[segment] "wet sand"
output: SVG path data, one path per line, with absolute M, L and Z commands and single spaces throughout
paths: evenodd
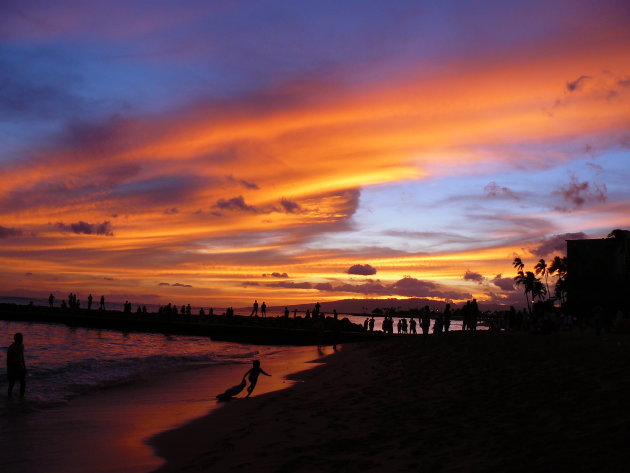
M 206 416 L 151 440 L 167 462 L 158 473 L 185 472 L 383 472 L 387 471 L 466 472 L 628 472 L 630 467 L 630 338 L 623 334 L 564 333 L 548 335 L 479 332 L 450 334 L 445 337 L 395 337 L 387 341 L 344 346 L 340 353 L 328 358 L 326 364 L 294 376 L 299 382 L 289 389 L 232 402 Z
M 39 410 L 30 405 L 28 399 L 24 402 L 2 399 L 6 404 L 5 417 L 0 424 L 0 472 L 5 473 L 23 472 L 36 473 L 144 473 L 159 467 L 164 462 L 147 443 L 150 437 L 222 408 L 216 401 L 215 396 L 238 382 L 251 363 L 218 365 L 167 375 L 158 379 L 150 379 L 87 394 L 71 400 L 67 405 Z M 310 361 L 332 351 L 329 347 L 321 354 L 316 347 L 279 347 L 278 352 L 265 355 L 262 362 L 263 368 L 274 376 L 261 378 L 254 394 L 264 394 L 292 385 L 284 376 L 305 369 Z

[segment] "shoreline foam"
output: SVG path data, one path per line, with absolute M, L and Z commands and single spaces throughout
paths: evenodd
M 146 442 L 150 437 L 205 415 L 218 407 L 215 396 L 241 378 L 250 365 L 230 363 L 176 373 L 165 377 L 156 377 L 80 396 L 63 406 L 50 408 L 40 411 L 30 411 L 28 405 L 28 391 L 26 403 L 22 404 L 16 399 L 9 403 L 8 417 L 0 425 L 0 438 L 3 448 L 0 454 L 0 471 L 7 473 L 26 471 L 33 473 L 143 473 L 156 468 L 163 462 Z M 263 367 L 275 376 L 260 380 L 254 395 L 261 394 L 285 387 L 291 383 L 283 375 L 304 369 L 306 361 L 316 360 L 319 356 L 316 347 L 278 347 L 279 351 L 274 351 L 261 358 Z

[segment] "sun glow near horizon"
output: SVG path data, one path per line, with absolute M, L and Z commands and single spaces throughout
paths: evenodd
M 152 31 L 106 29 L 90 33 L 72 19 L 70 3 L 63 1 L 49 14 L 47 31 L 33 30 L 30 18 L 39 18 L 37 5 L 25 2 L 23 16 L 6 8 L 7 61 L 19 80 L 10 83 L 0 106 L 12 119 L 0 128 L 8 143 L 0 153 L 0 276 L 7 295 L 37 295 L 41 292 L 107 293 L 109 297 L 144 299 L 157 303 L 194 301 L 199 305 L 247 305 L 250 298 L 270 298 L 277 304 L 353 298 L 423 297 L 459 301 L 473 296 L 492 302 L 522 304 L 522 296 L 502 280 L 515 275 L 511 262 L 516 254 L 532 263 L 563 252 L 562 235 L 601 237 L 613 228 L 630 227 L 630 195 L 626 184 L 630 174 L 630 37 L 626 25 L 630 10 L 617 2 L 572 5 L 573 19 L 567 20 L 564 0 L 545 5 L 480 5 L 485 21 L 458 15 L 464 4 L 448 12 L 436 5 L 421 12 L 398 4 L 351 19 L 324 5 L 312 15 L 330 18 L 325 24 L 339 35 L 311 35 L 278 27 L 276 31 L 232 7 L 187 21 L 212 48 L 197 47 L 157 56 L 119 54 L 142 44 L 147 50 L 173 47 L 162 42 L 179 28 L 165 16 Z M 201 27 L 216 21 L 229 23 L 236 36 Z M 514 9 L 540 21 L 525 29 Z M 283 45 L 296 43 L 309 52 L 297 55 Z M 287 24 L 312 23 L 287 12 Z M 371 31 L 376 27 L 387 40 L 374 43 Z M 361 274 L 350 274 L 354 265 L 371 266 Z M 15 59 L 28 50 L 33 64 Z M 51 60 L 42 50 L 73 61 Z M 115 18 L 105 16 L 99 25 L 115 24 Z M 248 57 L 230 56 L 230 51 L 246 51 Z M 476 34 L 480 20 L 487 37 Z M 86 5 L 85 16 L 97 13 Z M 138 9 L 133 2 L 120 8 Z

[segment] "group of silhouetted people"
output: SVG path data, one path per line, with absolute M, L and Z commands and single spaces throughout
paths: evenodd
M 75 293 L 69 293 L 67 301 L 62 298 L 61 305 L 61 309 L 67 309 L 78 310 L 82 307 L 80 301 Z M 57 298 L 51 292 L 48 298 L 49 307 L 52 309 Z M 92 293 L 87 296 L 87 309 L 90 310 L 92 309 L 93 299 Z M 101 295 L 100 301 L 99 310 L 105 310 L 105 297 Z

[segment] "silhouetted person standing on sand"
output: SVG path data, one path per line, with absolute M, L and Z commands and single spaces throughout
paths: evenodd
M 443 313 L 443 324 L 444 332 L 448 332 L 450 328 L 451 320 L 451 309 L 450 311 L 451 306 L 448 302 Z
M 473 299 L 470 308 L 470 316 L 471 330 L 476 331 L 477 327 L 478 320 L 479 314 L 480 313 L 476 299 Z
M 105 310 L 105 299 L 103 294 L 100 299 L 100 303 L 99 310 Z
M 26 369 L 24 356 L 23 335 L 17 332 L 14 336 L 14 342 L 7 348 L 7 375 L 9 383 L 8 388 L 8 397 L 12 399 L 12 393 L 14 385 L 16 381 L 20 381 L 20 399 L 24 398 L 26 381 Z
M 252 309 L 252 313 L 251 311 L 250 317 L 255 315 L 256 317 L 258 314 L 258 304 L 257 300 L 255 300 Z
M 267 376 L 272 376 L 265 372 L 260 366 L 260 360 L 253 360 L 253 367 L 244 374 L 244 378 L 249 376 L 249 380 L 250 384 L 247 388 L 248 393 L 246 397 L 249 397 L 252 393 L 257 383 L 258 378 L 261 373 Z
M 430 322 L 430 311 L 429 306 L 425 306 L 422 310 L 421 318 L 421 322 L 420 324 L 422 331 L 425 336 L 429 334 Z

